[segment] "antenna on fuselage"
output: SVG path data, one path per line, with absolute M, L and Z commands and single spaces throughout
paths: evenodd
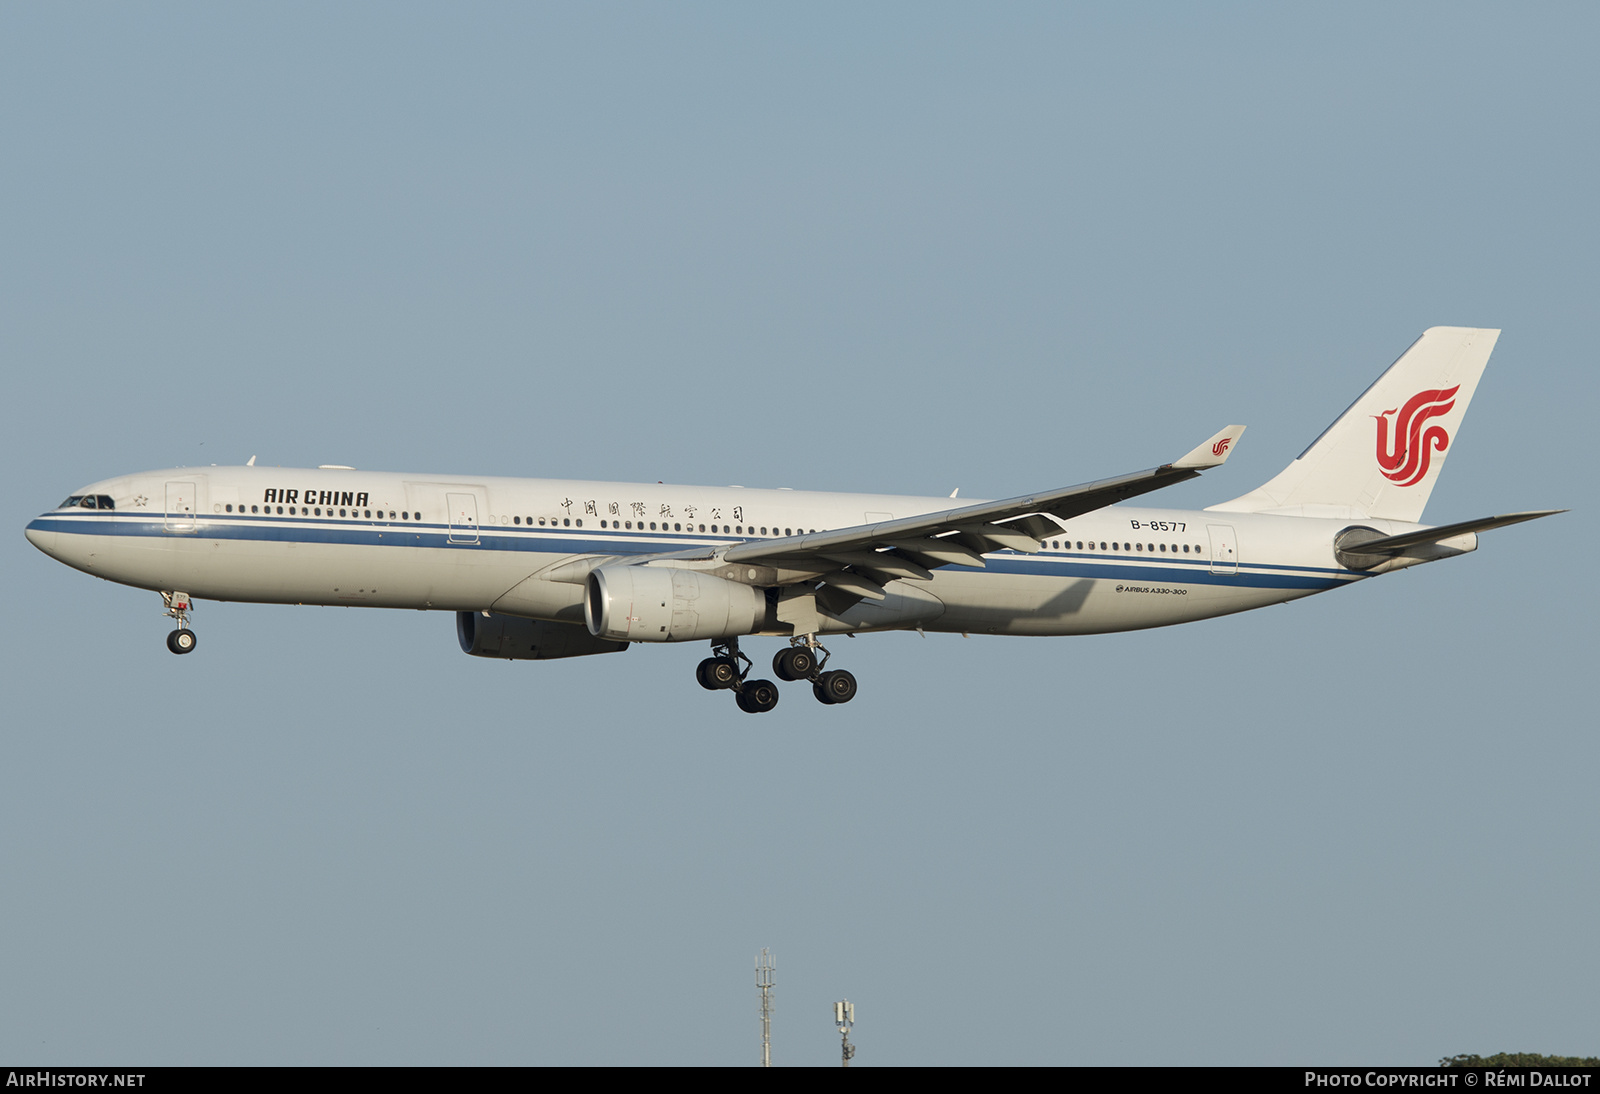
M 257 458 L 254 453 L 249 459 L 246 464 L 246 466 L 253 467 Z

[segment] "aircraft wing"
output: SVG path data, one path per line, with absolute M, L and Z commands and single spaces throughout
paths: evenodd
M 835 530 L 736 544 L 721 554 L 725 562 L 767 565 L 786 570 L 822 572 L 824 582 L 857 597 L 883 598 L 882 586 L 895 578 L 930 579 L 932 569 L 949 564 L 983 568 L 983 553 L 1007 548 L 1033 554 L 1041 549 L 1040 540 L 1060 530 L 1047 515 L 1066 520 L 1197 476 L 1201 471 L 1224 463 L 1245 427 L 1232 424 L 1177 460 L 1159 467 L 1089 483 L 943 511 Z

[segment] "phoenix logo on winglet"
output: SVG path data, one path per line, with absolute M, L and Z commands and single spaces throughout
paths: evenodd
M 1432 450 L 1444 451 L 1449 446 L 1449 434 L 1443 426 L 1436 424 L 1423 431 L 1423 426 L 1429 419 L 1447 414 L 1454 406 L 1454 397 L 1459 389 L 1458 385 L 1449 388 L 1424 390 L 1411 397 L 1399 411 L 1391 447 L 1388 416 L 1397 412 L 1393 409 L 1373 416 L 1377 420 L 1376 458 L 1385 477 L 1400 487 L 1414 486 L 1428 474 Z

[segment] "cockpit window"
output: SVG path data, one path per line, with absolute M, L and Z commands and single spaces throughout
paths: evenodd
M 72 495 L 65 500 L 57 507 L 62 509 L 69 508 L 103 509 L 109 510 L 114 508 L 114 502 L 111 496 L 105 495 Z
M 97 504 L 97 508 L 104 510 L 114 509 L 114 503 L 112 497 L 107 495 L 96 495 Z
M 69 497 L 60 504 L 57 508 L 69 508 L 78 507 L 83 500 L 83 496 L 79 495 L 75 495 Z

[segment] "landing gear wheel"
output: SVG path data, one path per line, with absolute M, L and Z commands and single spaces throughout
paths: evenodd
M 731 658 L 713 657 L 702 661 L 696 669 L 696 678 L 702 687 L 708 690 L 720 690 L 732 687 L 738 680 L 737 666 Z
M 781 679 L 787 681 L 805 680 L 810 678 L 816 667 L 816 659 L 811 650 L 803 646 L 794 646 L 780 651 L 773 659 L 773 671 Z
M 764 680 L 746 682 L 736 696 L 736 702 L 740 709 L 748 713 L 762 713 L 770 711 L 777 705 L 779 697 L 778 689 L 773 682 Z
M 845 670 L 835 670 L 823 673 L 814 686 L 814 695 L 821 702 L 831 705 L 846 703 L 855 697 L 857 690 L 857 683 L 854 675 Z
M 170 651 L 175 654 L 186 654 L 193 651 L 197 643 L 194 632 L 186 628 L 173 630 L 167 637 L 167 645 Z

